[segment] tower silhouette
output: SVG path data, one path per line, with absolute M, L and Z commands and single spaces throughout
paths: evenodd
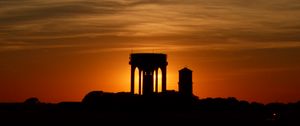
M 184 68 L 180 70 L 179 71 L 179 93 L 185 96 L 192 96 L 193 94 L 192 89 L 193 91 L 192 84 L 192 70 L 189 69 L 185 67 L 186 68 Z
M 130 54 L 130 60 L 129 64 L 131 65 L 131 93 L 134 94 L 135 71 L 136 68 L 138 68 L 139 74 L 139 90 L 138 94 L 149 95 L 153 94 L 154 81 L 153 83 L 154 77 L 154 71 L 155 73 L 155 85 L 155 92 L 158 92 L 158 69 L 161 69 L 162 73 L 162 92 L 166 92 L 166 68 L 168 63 L 167 62 L 167 56 L 166 54 L 156 53 L 134 53 Z M 142 87 L 142 91 L 141 93 L 141 89 Z

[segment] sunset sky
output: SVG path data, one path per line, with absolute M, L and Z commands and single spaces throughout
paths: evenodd
M 130 53 L 150 52 L 159 53 L 166 53 L 168 57 L 168 67 L 167 86 L 168 90 L 177 90 L 178 76 L 178 70 L 186 66 L 193 70 L 194 94 L 200 98 L 215 97 L 235 97 L 242 100 L 255 101 L 264 103 L 273 102 L 294 102 L 300 100 L 300 0 L 294 0 L 149 0 L 21 0 L 0 0 L 0 102 L 21 102 L 32 96 L 38 97 L 42 102 L 81 101 L 85 94 L 94 90 L 101 90 L 109 92 L 130 92 L 130 72 L 129 57 Z

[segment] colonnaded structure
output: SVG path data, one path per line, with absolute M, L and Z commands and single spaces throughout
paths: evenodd
M 154 85 L 154 81 L 153 83 L 154 77 L 154 71 L 155 73 L 155 92 L 158 92 L 158 70 L 161 69 L 162 76 L 161 79 L 162 84 L 161 85 L 161 91 L 164 92 L 166 91 L 166 73 L 167 75 L 166 69 L 168 64 L 167 60 L 167 56 L 166 54 L 156 53 L 135 53 L 130 55 L 130 60 L 129 64 L 131 65 L 131 93 L 134 94 L 135 70 L 137 68 L 138 68 L 139 76 L 139 86 L 138 94 L 149 95 L 151 95 L 154 91 L 153 89 Z
M 167 91 L 166 86 L 167 88 L 167 67 L 168 63 L 167 60 L 167 56 L 166 54 L 158 53 L 134 53 L 130 54 L 130 59 L 129 63 L 131 66 L 131 81 L 130 88 L 131 88 L 130 92 L 135 95 L 135 70 L 138 69 L 138 93 L 136 94 L 143 95 L 150 95 L 154 93 L 158 93 L 158 85 L 159 87 L 158 81 L 159 77 L 158 76 L 159 69 L 161 69 L 161 92 L 165 92 Z M 179 71 L 179 81 L 178 85 L 179 89 L 179 93 L 183 94 L 184 95 L 192 96 L 192 71 L 186 68 L 185 68 Z M 155 91 L 154 88 L 154 84 L 155 86 Z

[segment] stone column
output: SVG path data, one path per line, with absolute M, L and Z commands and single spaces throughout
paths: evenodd
M 134 94 L 134 86 L 135 76 L 134 78 L 135 74 L 135 66 L 132 65 L 131 68 L 131 94 Z
M 155 92 L 158 93 L 158 68 L 156 68 L 155 71 Z
M 139 95 L 141 95 L 141 82 L 142 74 L 141 76 L 142 70 L 139 69 Z
M 161 68 L 162 74 L 162 92 L 166 92 L 167 88 L 166 90 L 166 77 L 167 75 L 166 70 L 166 66 L 164 66 Z

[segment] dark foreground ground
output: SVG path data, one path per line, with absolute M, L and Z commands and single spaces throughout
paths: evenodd
M 28 101 L 24 103 L 5 103 L 0 104 L 0 125 L 39 125 L 43 126 L 47 125 L 51 126 L 76 125 L 92 126 L 111 125 L 120 125 L 133 126 L 137 125 L 142 126 L 147 125 L 165 125 L 170 126 L 175 125 L 190 126 L 213 126 L 217 125 L 228 126 L 300 126 L 300 102 L 288 104 L 274 103 L 265 105 L 257 103 L 249 103 L 245 101 L 239 101 L 234 98 L 230 98 L 200 99 L 188 97 L 183 97 L 176 94 L 164 94 L 150 97 L 142 96 L 134 96 L 129 94 L 123 93 L 116 94 L 99 92 L 92 92 L 84 98 L 82 102 L 64 102 L 57 104 L 51 104 L 41 103 L 34 101 Z

